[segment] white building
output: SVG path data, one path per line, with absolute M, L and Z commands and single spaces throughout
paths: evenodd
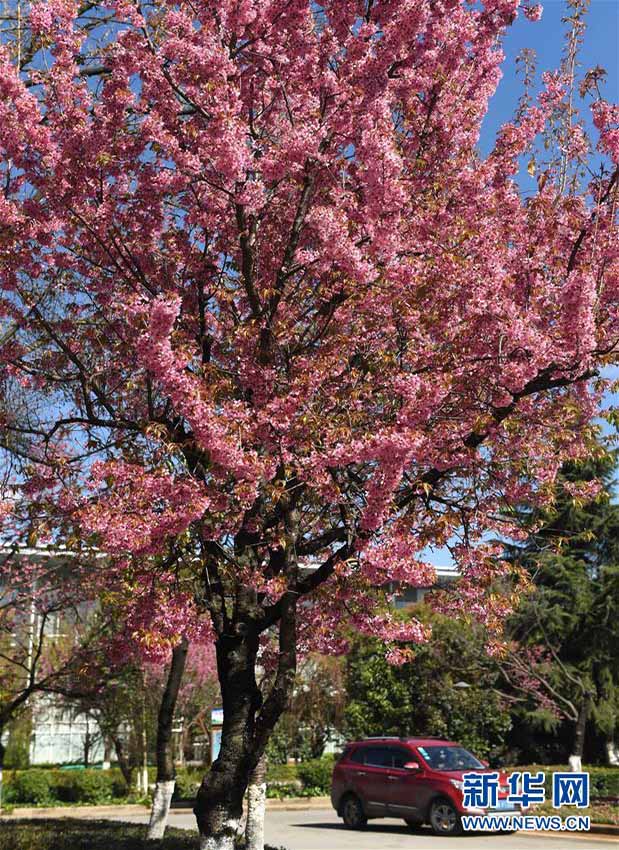
M 102 736 L 95 720 L 87 715 L 78 714 L 65 703 L 48 696 L 39 696 L 32 701 L 32 730 L 30 744 L 30 765 L 83 763 L 87 752 L 89 764 L 102 762 L 104 756 Z

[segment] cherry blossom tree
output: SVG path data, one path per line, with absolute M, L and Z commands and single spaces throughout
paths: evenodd
M 200 616 L 193 610 L 192 628 L 183 628 L 183 620 L 192 618 L 191 603 L 160 571 L 156 585 L 149 584 L 145 575 L 135 574 L 140 565 L 135 564 L 132 578 L 127 570 L 112 570 L 102 581 L 97 615 L 107 623 L 97 644 L 90 647 L 90 653 L 63 692 L 83 712 L 87 712 L 96 720 L 105 738 L 113 744 L 118 762 L 128 789 L 134 788 L 135 767 L 141 766 L 144 771 L 138 786 L 145 795 L 148 790 L 148 753 L 147 728 L 152 717 L 156 731 L 155 749 L 157 772 L 147 839 L 163 838 L 176 781 L 173 727 L 179 713 L 190 722 L 197 701 L 207 702 L 209 712 L 216 692 L 216 665 L 210 627 L 200 629 Z M 153 570 L 152 563 L 144 568 Z
M 24 475 L 109 556 L 105 570 L 132 573 L 134 561 L 153 564 L 138 580 L 155 585 L 170 561 L 179 596 L 169 615 L 192 627 L 200 608 L 210 615 L 224 710 L 222 753 L 205 779 L 195 805 L 202 849 L 227 850 L 234 845 L 246 785 L 291 694 L 299 652 L 342 649 L 340 621 L 389 641 L 392 661 L 407 657 L 398 642 L 427 640 L 430 634 L 418 622 L 395 622 L 373 590 L 389 581 L 426 586 L 433 581 L 427 546 L 450 546 L 462 572 L 450 609 L 496 629 L 511 601 L 496 591 L 497 561 L 483 541 L 498 531 L 507 537 L 506 504 L 544 498 L 562 459 L 582 454 L 601 391 L 600 367 L 615 358 L 619 333 L 619 262 L 616 215 L 619 110 L 599 97 L 593 105 L 599 155 L 594 158 L 582 124 L 574 119 L 562 141 L 561 162 L 537 157 L 538 188 L 524 198 L 515 177 L 540 132 L 562 109 L 570 83 L 562 74 L 546 75 L 540 96 L 499 132 L 493 151 L 483 158 L 478 151 L 479 130 L 500 77 L 502 33 L 519 12 L 520 0 L 392 0 L 293 0 L 77 4 L 69 0 L 38 0 L 22 11 L 20 30 L 7 32 L 0 56 L 0 271 L 4 397 L 28 401 L 4 406 L 2 443 L 22 460 Z M 565 165 L 589 176 L 565 181 Z M 257 683 L 257 662 L 273 673 Z M 524 7 L 533 20 L 542 10 Z

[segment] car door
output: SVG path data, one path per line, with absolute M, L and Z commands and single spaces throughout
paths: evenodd
M 380 817 L 386 815 L 389 798 L 389 784 L 387 777 L 392 760 L 390 751 L 386 746 L 375 745 L 360 747 L 353 755 L 353 759 L 356 763 L 351 782 L 353 790 L 362 801 L 366 814 L 370 817 Z
M 407 819 L 413 819 L 422 818 L 429 798 L 429 792 L 421 759 L 411 751 L 403 747 L 391 747 L 391 764 L 388 770 L 387 781 L 389 788 L 389 800 L 387 810 L 389 814 Z M 415 771 L 404 769 L 404 765 L 415 761 L 419 764 L 421 770 Z

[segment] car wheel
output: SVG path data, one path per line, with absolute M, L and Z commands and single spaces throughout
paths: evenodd
M 342 803 L 341 808 L 341 815 L 346 826 L 350 829 L 362 829 L 367 825 L 367 820 L 361 802 L 355 795 L 348 794 Z
M 404 818 L 405 822 L 412 831 L 416 831 L 420 830 L 423 826 L 423 821 L 415 819 L 410 819 Z
M 435 835 L 458 835 L 462 833 L 462 827 L 459 814 L 453 804 L 447 798 L 440 798 L 433 802 L 430 809 L 430 823 L 432 830 Z

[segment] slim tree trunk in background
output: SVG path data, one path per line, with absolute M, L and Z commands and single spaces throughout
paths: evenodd
M 110 740 L 107 736 L 104 736 L 103 743 L 104 750 L 103 757 L 103 762 L 102 769 L 106 770 L 110 769 L 111 765 L 111 756 L 112 744 Z
M 613 766 L 615 767 L 619 766 L 619 747 L 616 743 L 613 737 L 609 737 L 606 741 L 605 747 L 606 753 L 607 762 L 609 766 Z
M 586 725 L 589 713 L 590 703 L 590 698 L 588 694 L 584 694 L 577 719 L 575 725 L 572 752 L 569 758 L 569 763 L 571 771 L 579 773 L 582 769 L 582 758 L 584 749 Z
M 3 728 L 4 727 L 0 726 L 0 811 L 2 810 L 3 802 L 3 769 L 5 752 L 5 748 L 2 742 Z
M 148 794 L 149 787 L 148 776 L 148 753 L 147 730 L 146 699 L 146 687 L 142 670 L 142 699 L 141 726 L 139 739 L 141 746 L 141 761 L 138 778 L 138 787 L 140 794 L 145 798 Z
M 265 817 L 267 757 L 263 754 L 251 774 L 247 794 L 247 817 L 245 831 L 246 846 L 244 850 L 264 850 L 264 821 Z
M 86 723 L 87 724 L 84 739 L 83 749 L 84 753 L 84 767 L 87 768 L 90 766 L 90 753 L 92 746 L 92 736 L 90 730 L 88 719 L 87 718 Z
M 118 764 L 126 784 L 128 791 L 131 791 L 133 784 L 133 769 L 127 757 L 122 740 L 118 736 L 114 736 L 113 742 Z
M 157 737 L 156 749 L 157 753 L 157 770 L 156 785 L 152 804 L 150 820 L 146 839 L 159 839 L 163 837 L 167 823 L 169 811 L 175 785 L 174 753 L 172 747 L 172 730 L 174 713 L 187 657 L 188 643 L 185 639 L 173 651 L 165 689 L 162 698 L 158 714 Z

